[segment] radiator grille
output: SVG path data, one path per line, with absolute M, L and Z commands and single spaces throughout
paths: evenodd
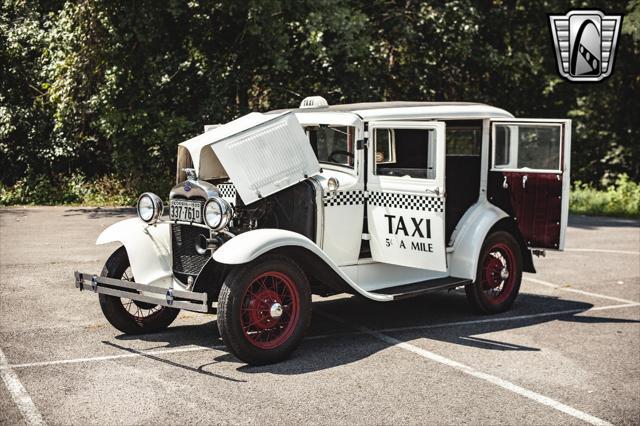
M 205 235 L 208 239 L 209 235 L 209 230 L 195 226 L 172 224 L 172 241 L 173 271 L 184 274 L 194 275 L 198 275 L 210 257 L 207 253 L 203 255 L 196 253 L 195 244 L 200 235 Z

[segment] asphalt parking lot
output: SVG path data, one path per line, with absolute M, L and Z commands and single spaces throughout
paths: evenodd
M 231 423 L 412 424 L 640 424 L 640 221 L 571 217 L 566 251 L 535 260 L 539 273 L 526 275 L 519 298 L 511 311 L 497 316 L 472 315 L 462 292 L 450 292 L 385 305 L 346 295 L 316 300 L 310 334 L 290 360 L 266 367 L 247 367 L 228 353 L 220 342 L 214 316 L 183 312 L 165 333 L 127 337 L 111 327 L 102 315 L 95 295 L 74 289 L 72 271 L 98 272 L 115 246 L 94 246 L 95 237 L 108 225 L 133 214 L 132 209 L 36 208 L 0 208 L 0 376 L 0 423 L 101 424 L 127 423 L 144 424 Z

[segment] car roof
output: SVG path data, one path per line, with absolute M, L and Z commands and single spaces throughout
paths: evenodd
M 481 103 L 465 102 L 432 102 L 410 101 L 389 101 L 385 102 L 369 102 L 333 105 L 315 108 L 302 108 L 282 109 L 270 111 L 266 114 L 274 114 L 288 112 L 293 112 L 297 114 L 312 113 L 354 113 L 364 120 L 381 119 L 434 118 L 458 118 L 462 119 L 473 118 L 512 118 L 512 114 L 502 109 Z

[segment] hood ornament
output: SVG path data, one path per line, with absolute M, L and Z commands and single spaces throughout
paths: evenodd
M 187 180 L 191 180 L 193 181 L 197 180 L 197 176 L 196 171 L 194 168 L 183 168 L 182 170 L 184 171 L 187 177 Z

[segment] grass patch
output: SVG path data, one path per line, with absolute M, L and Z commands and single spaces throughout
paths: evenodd
M 93 180 L 88 180 L 80 174 L 75 174 L 70 177 L 57 177 L 52 179 L 42 176 L 21 179 L 15 185 L 8 187 L 0 184 L 0 205 L 74 205 L 97 206 L 134 206 L 139 194 L 138 188 L 149 188 L 148 184 L 141 183 L 134 186 L 130 180 L 125 180 L 112 175 L 103 176 Z M 570 212 L 574 214 L 640 218 L 640 185 L 624 174 L 619 176 L 615 183 L 604 190 L 597 189 L 591 185 L 576 181 L 573 185 L 570 197 Z M 152 188 L 159 194 L 166 194 L 159 188 Z
M 10 187 L 0 184 L 0 205 L 74 205 L 97 206 L 134 206 L 139 195 L 137 189 L 123 180 L 111 175 L 101 177 L 88 181 L 83 175 L 74 174 L 70 177 L 59 176 L 52 179 L 44 176 L 26 177 L 20 180 Z
M 591 185 L 576 181 L 573 185 L 570 197 L 570 212 L 574 214 L 626 217 L 636 218 L 640 217 L 640 184 L 630 180 L 626 174 L 622 174 L 618 178 L 615 183 L 604 190 L 598 190 Z

